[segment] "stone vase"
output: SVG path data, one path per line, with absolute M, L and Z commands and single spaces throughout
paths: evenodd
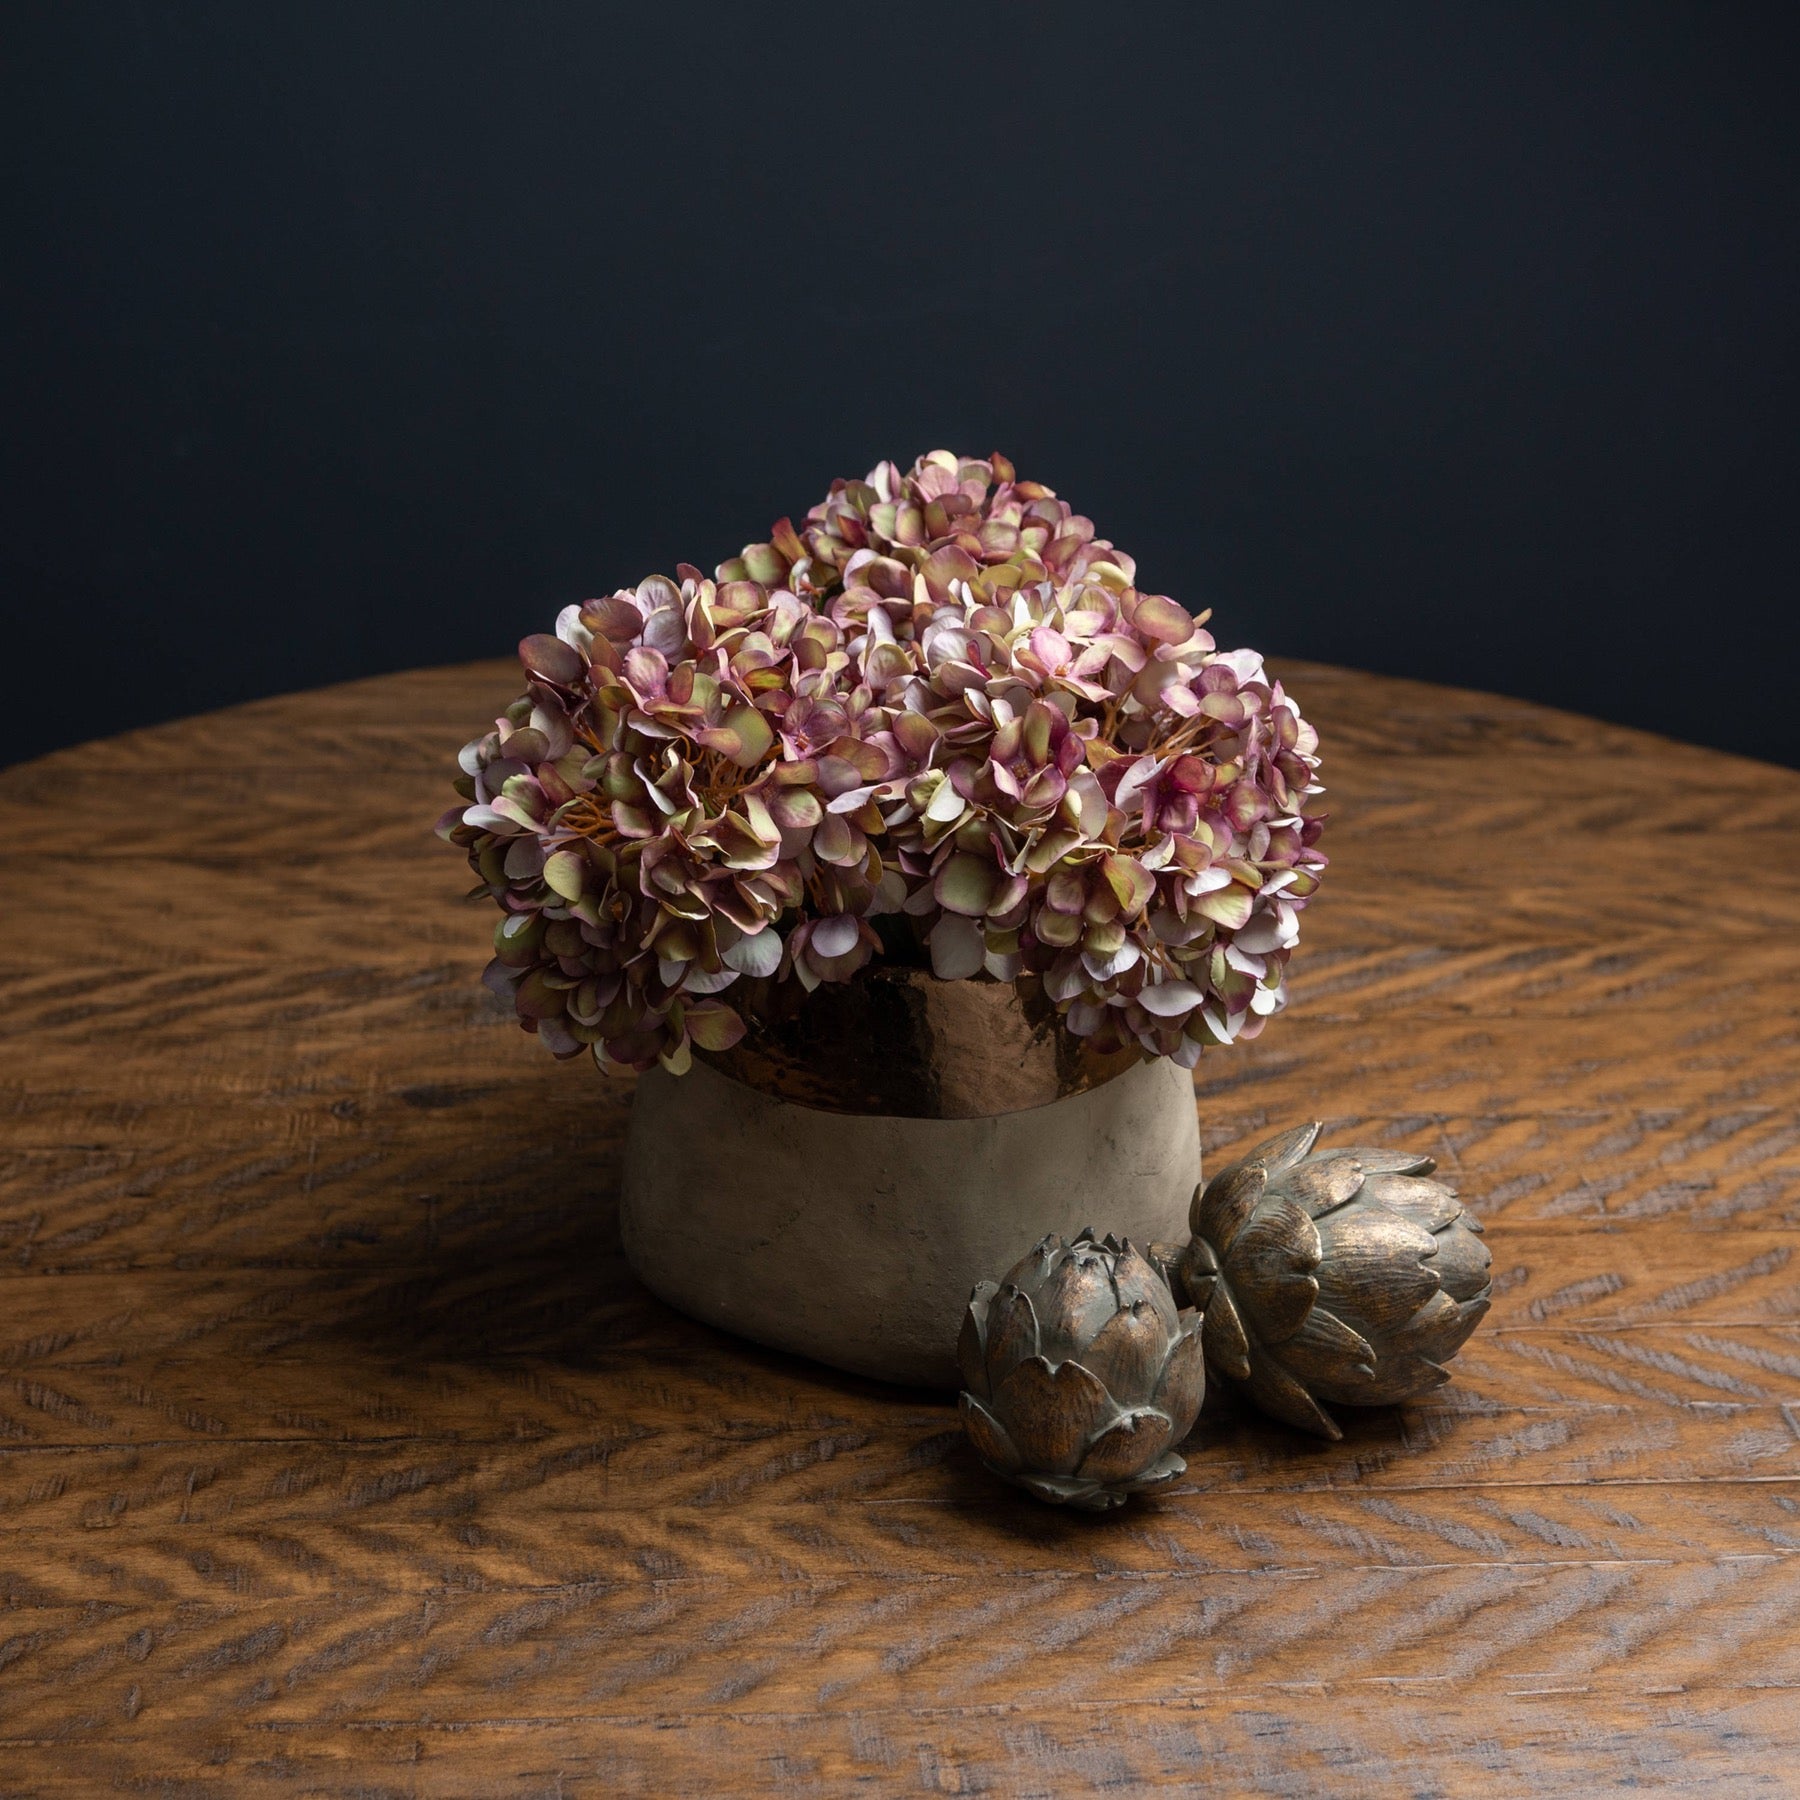
M 760 1028 L 734 1051 L 696 1064 L 680 1078 L 654 1069 L 637 1086 L 625 1152 L 621 1207 L 624 1247 L 633 1272 L 660 1298 L 691 1316 L 757 1342 L 885 1381 L 938 1389 L 959 1386 L 954 1351 L 961 1316 L 975 1282 L 998 1277 L 1047 1231 L 1071 1238 L 1084 1224 L 1146 1242 L 1182 1240 L 1201 1161 L 1191 1075 L 1167 1061 L 1094 1057 L 1008 984 L 940 981 L 915 969 L 879 969 L 840 989 L 819 988 L 785 1025 Z

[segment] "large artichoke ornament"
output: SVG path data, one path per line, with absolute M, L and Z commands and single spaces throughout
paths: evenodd
M 1047 1235 L 998 1284 L 985 1280 L 973 1290 L 957 1351 L 966 1389 L 961 1395 L 962 1421 L 986 1467 L 1045 1501 L 1096 1511 L 1119 1506 L 1129 1494 L 1185 1473 L 1186 1463 L 1171 1449 L 1191 1431 L 1203 1399 L 1204 1367 L 1199 1313 L 1179 1310 L 1170 1286 L 1157 1266 L 1129 1242 L 1084 1231 L 1071 1242 Z
M 1202 1314 L 1205 1358 L 1215 1375 L 1242 1388 L 1258 1407 L 1294 1426 L 1334 1440 L 1342 1433 L 1321 1402 L 1375 1406 L 1406 1401 L 1450 1379 L 1444 1365 L 1461 1347 L 1489 1308 L 1489 1259 L 1478 1224 L 1443 1181 L 1429 1179 L 1436 1165 L 1428 1156 L 1361 1147 L 1314 1151 L 1321 1127 L 1315 1122 L 1271 1138 L 1196 1190 L 1189 1219 L 1194 1238 L 1179 1258 L 1175 1280 Z

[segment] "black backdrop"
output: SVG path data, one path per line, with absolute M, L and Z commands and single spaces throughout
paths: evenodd
M 709 565 L 844 474 L 935 446 L 1006 451 L 1136 554 L 1146 583 L 1216 609 L 1221 640 L 1525 695 L 1760 755 L 1800 762 L 1800 713 L 1793 701 L 1800 244 L 1795 211 L 1798 8 L 1665 5 L 775 6 L 115 4 L 6 8 L 0 241 L 7 633 L 0 761 L 218 703 L 380 670 L 504 651 L 566 602 L 684 560 Z

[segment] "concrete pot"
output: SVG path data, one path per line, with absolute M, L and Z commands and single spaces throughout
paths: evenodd
M 973 1117 L 914 1117 L 824 1110 L 756 1089 L 698 1061 L 682 1078 L 654 1069 L 638 1082 L 626 1148 L 622 1200 L 623 1245 L 634 1272 L 659 1297 L 691 1316 L 760 1343 L 884 1381 L 938 1388 L 958 1386 L 954 1349 L 962 1313 L 976 1281 L 999 1277 L 1047 1231 L 1071 1237 L 1083 1224 L 1145 1241 L 1185 1241 L 1187 1207 L 1201 1170 L 1192 1076 L 1169 1062 L 1154 1060 L 1042 1105 Z

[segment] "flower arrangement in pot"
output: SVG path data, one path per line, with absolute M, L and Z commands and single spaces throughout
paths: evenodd
M 935 451 L 904 472 L 885 462 L 706 576 L 693 565 L 562 611 L 554 632 L 521 643 L 527 690 L 461 753 L 460 804 L 440 821 L 500 910 L 486 982 L 553 1053 L 640 1075 L 627 1154 L 624 1221 L 628 1254 L 652 1287 L 688 1310 L 766 1341 L 894 1379 L 954 1382 L 955 1324 L 972 1283 L 1041 1235 L 1093 1213 L 1145 1240 L 1174 1234 L 1200 1172 L 1189 1071 L 1205 1049 L 1253 1037 L 1285 1002 L 1285 967 L 1321 872 L 1317 736 L 1254 651 L 1219 651 L 1204 617 L 1135 585 L 1135 564 L 1044 485 L 1018 479 L 1009 462 Z

